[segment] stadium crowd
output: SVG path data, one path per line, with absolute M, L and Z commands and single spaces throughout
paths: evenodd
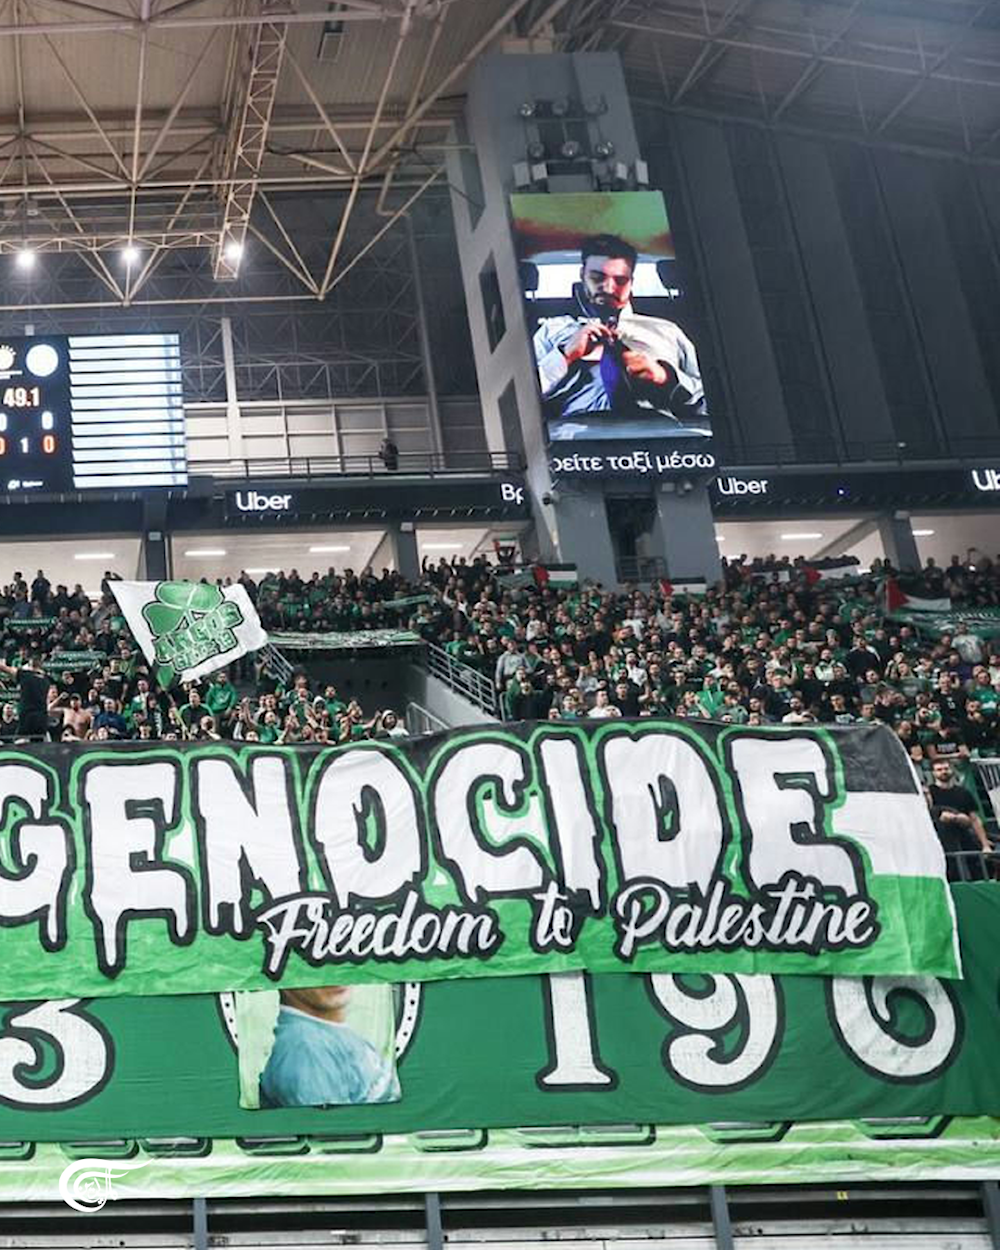
M 483 559 L 425 564 L 418 585 L 391 571 L 278 572 L 259 580 L 240 576 L 267 630 L 306 633 L 406 629 L 495 681 L 503 714 L 510 719 L 567 720 L 649 716 L 704 717 L 745 725 L 882 723 L 896 733 L 923 777 L 942 840 L 953 849 L 990 849 L 983 808 L 975 795 L 969 761 L 1000 754 L 1000 559 L 971 568 L 956 556 L 946 569 L 929 565 L 905 583 L 909 594 L 951 603 L 948 614 L 888 613 L 885 587 L 896 572 L 879 563 L 863 573 L 839 563 L 831 576 L 801 560 L 723 561 L 724 580 L 701 595 L 675 594 L 669 584 L 611 592 L 593 584 L 556 588 L 541 569 L 512 572 Z M 80 588 L 54 587 L 40 570 L 30 583 L 18 572 L 0 595 L 0 670 L 10 680 L 0 718 L 0 740 L 45 735 L 66 739 L 233 739 L 266 743 L 333 743 L 406 734 L 396 712 L 371 712 L 299 668 L 285 684 L 258 664 L 238 674 L 222 671 L 194 685 L 161 691 L 119 612 L 106 573 L 99 602 L 91 603 Z

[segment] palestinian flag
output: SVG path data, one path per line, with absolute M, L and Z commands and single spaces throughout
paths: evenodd
M 578 570 L 576 565 L 560 564 L 535 564 L 515 566 L 500 574 L 497 579 L 500 585 L 507 589 L 518 589 L 533 585 L 538 589 L 568 589 L 578 585 Z
M 545 565 L 537 564 L 532 567 L 535 582 L 539 589 L 566 589 L 577 586 L 578 581 L 578 570 L 576 565 L 556 564 Z
M 819 582 L 836 581 L 855 576 L 859 567 L 857 562 L 846 563 L 821 567 L 806 565 L 804 571 L 807 582 L 811 586 Z
M 891 577 L 886 579 L 886 608 L 889 613 L 898 611 L 917 612 L 949 612 L 952 606 L 950 597 L 933 598 L 911 594 L 902 589 L 897 579 Z
M 661 578 L 658 585 L 661 594 L 666 598 L 699 598 L 704 597 L 707 591 L 707 581 L 703 578 L 690 578 L 674 581 L 667 578 Z

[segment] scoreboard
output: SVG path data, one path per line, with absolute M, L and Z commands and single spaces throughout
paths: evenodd
M 188 482 L 179 339 L 175 334 L 124 334 L 120 335 L 51 336 L 0 339 L 0 491 L 10 494 L 28 492 L 57 493 L 77 489 L 184 485 Z

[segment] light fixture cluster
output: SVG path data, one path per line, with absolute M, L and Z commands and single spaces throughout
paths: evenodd
M 25 244 L 14 253 L 14 262 L 17 269 L 27 274 L 35 269 L 40 254 L 38 250 Z M 120 248 L 120 261 L 129 271 L 137 266 L 143 258 L 143 251 L 132 242 Z M 223 253 L 227 261 L 234 267 L 240 263 L 245 251 L 243 243 L 234 238 L 229 238 L 223 245 Z

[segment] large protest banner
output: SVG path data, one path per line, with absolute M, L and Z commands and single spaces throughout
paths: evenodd
M 639 721 L 574 726 L 522 724 L 338 748 L 275 748 L 222 744 L 45 746 L 0 753 L 0 807 L 8 863 L 0 876 L 0 919 L 4 932 L 4 993 L 11 998 L 180 993 L 262 988 L 280 981 L 307 986 L 569 971 L 669 971 L 961 976 L 958 942 L 943 856 L 911 765 L 895 735 L 881 727 L 740 729 L 708 723 Z
M 745 1123 L 841 1118 L 1000 1114 L 1000 1074 L 993 1057 L 1000 1028 L 1000 973 L 994 956 L 1000 942 L 1000 890 L 983 883 L 955 887 L 968 973 L 964 980 L 671 974 L 486 978 L 400 985 L 393 990 L 399 1094 L 390 1102 L 322 1107 L 274 1106 L 253 1110 L 240 1105 L 273 1037 L 252 1036 L 253 1013 L 243 1013 L 233 999 L 277 1000 L 277 992 L 9 1003 L 0 1008 L 0 1141 L 65 1140 L 355 1135 L 561 1125 Z M 310 1048 L 303 1057 L 310 1086 L 320 1085 L 326 1058 Z

